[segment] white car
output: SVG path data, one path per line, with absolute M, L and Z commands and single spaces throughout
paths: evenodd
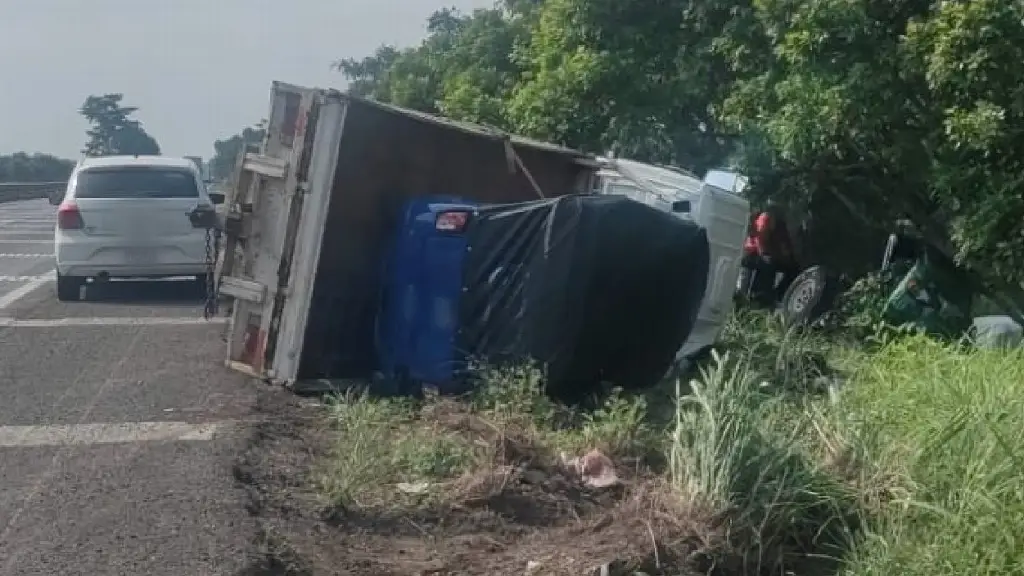
M 54 246 L 57 276 L 57 295 L 59 300 L 78 300 L 80 287 L 90 278 L 101 280 L 112 278 L 157 278 L 195 276 L 199 282 L 206 282 L 206 233 L 204 228 L 193 224 L 189 215 L 198 208 L 211 210 L 225 198 L 220 194 L 209 194 L 195 164 L 189 159 L 158 156 L 111 156 L 83 159 L 71 174 L 67 189 L 58 209 Z

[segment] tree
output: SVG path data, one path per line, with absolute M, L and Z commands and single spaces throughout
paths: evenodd
M 536 137 L 595 152 L 613 151 L 640 160 L 672 163 L 700 172 L 720 164 L 733 145 L 731 136 L 719 130 L 716 106 L 733 79 L 729 62 L 711 49 L 720 31 L 729 28 L 737 13 L 734 3 L 682 0 L 550 0 L 542 5 L 527 48 L 520 53 L 526 72 L 507 107 L 516 129 Z
M 899 217 L 910 216 L 931 241 L 970 266 L 1013 283 L 1024 282 L 1024 87 L 1024 3 L 1013 1 L 937 2 L 930 0 L 505 0 L 496 8 L 465 15 L 443 9 L 429 18 L 427 39 L 412 48 L 382 47 L 366 59 L 337 62 L 355 93 L 420 110 L 488 124 L 597 153 L 609 150 L 641 160 L 672 163 L 698 172 L 725 163 L 749 175 L 754 204 L 776 199 L 815 219 L 824 231 L 885 230 Z
M 8 156 L 0 156 L 0 182 L 56 182 L 67 180 L 74 167 L 74 161 L 60 158 L 46 154 L 28 154 L 21 151 Z
M 428 19 L 428 36 L 419 46 L 401 50 L 386 45 L 362 60 L 348 59 L 334 63 L 348 78 L 353 93 L 428 112 L 499 127 L 594 152 L 615 151 L 642 160 L 677 163 L 700 170 L 721 162 L 732 143 L 718 132 L 713 101 L 728 84 L 729 70 L 721 57 L 705 65 L 711 55 L 708 45 L 713 37 L 702 21 L 686 29 L 696 17 L 687 12 L 692 2 L 673 0 L 652 4 L 638 0 L 585 2 L 578 0 L 507 0 L 500 7 L 462 15 L 453 10 L 439 10 Z M 723 2 L 711 23 L 727 27 L 731 12 Z M 693 43 L 689 51 L 682 49 L 688 36 Z
M 80 114 L 86 118 L 92 126 L 87 132 L 88 139 L 82 152 L 87 156 L 128 155 L 160 155 L 160 149 L 155 139 L 145 132 L 140 122 L 130 117 L 139 109 L 122 105 L 123 94 L 111 93 L 100 96 L 88 96 L 80 109 Z
M 747 170 L 758 175 L 755 192 L 804 203 L 821 194 L 861 215 L 857 223 L 885 227 L 900 215 L 910 215 L 932 242 L 978 270 L 1018 282 L 1024 279 L 1024 133 L 1018 128 L 1024 120 L 1024 91 L 1016 79 L 1024 72 L 1024 37 L 1020 25 L 1024 10 L 1020 3 L 983 0 L 967 3 L 908 0 L 893 3 L 868 0 L 799 0 L 755 3 L 753 29 L 769 44 L 746 59 L 747 76 L 737 80 L 723 107 L 734 128 L 762 138 L 766 151 L 757 162 L 745 162 Z M 752 54 L 746 38 L 721 38 L 721 45 L 735 53 Z
M 254 126 L 247 127 L 240 133 L 223 140 L 214 141 L 214 155 L 209 161 L 210 178 L 216 181 L 226 181 L 232 177 L 239 154 L 249 146 L 261 144 L 266 134 L 265 121 Z
M 451 9 L 440 10 L 431 15 L 427 22 L 428 36 L 419 46 L 402 50 L 389 46 L 382 46 L 372 55 L 361 60 L 346 59 L 335 62 L 334 68 L 342 72 L 350 82 L 349 90 L 355 94 L 430 113 L 443 114 L 456 119 L 508 127 L 503 107 L 523 71 L 512 55 L 527 42 L 536 11 L 537 0 L 511 0 L 502 8 L 476 10 L 468 16 Z

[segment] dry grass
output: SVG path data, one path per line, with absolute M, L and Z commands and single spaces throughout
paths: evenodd
M 501 574 L 580 574 L 603 563 L 623 573 L 812 574 L 1024 574 L 1019 527 L 1023 525 L 1021 444 L 1024 360 L 1018 352 L 974 352 L 888 331 L 861 347 L 811 334 L 788 331 L 768 316 L 741 317 L 726 330 L 725 351 L 694 377 L 635 397 L 614 393 L 593 411 L 569 410 L 543 395 L 538 372 L 525 368 L 486 372 L 479 390 L 465 399 L 429 398 L 421 402 L 352 396 L 337 399 L 330 407 L 334 451 L 319 474 L 321 490 L 341 517 L 340 526 L 404 525 L 362 546 L 382 550 L 399 535 L 409 562 L 374 564 L 383 573 L 407 573 L 410 566 L 433 566 L 443 573 Z M 566 460 L 594 449 L 611 457 L 621 481 L 612 488 L 589 488 Z
M 434 552 L 445 550 L 446 565 L 456 565 L 469 574 L 523 573 L 529 564 L 542 574 L 572 574 L 604 564 L 661 572 L 693 562 L 692 555 L 716 542 L 710 512 L 693 506 L 652 470 L 647 458 L 653 446 L 663 446 L 668 437 L 655 432 L 645 418 L 644 400 L 612 393 L 597 410 L 578 412 L 557 404 L 543 394 L 539 373 L 524 367 L 486 372 L 483 386 L 468 399 L 429 397 L 420 402 L 350 395 L 335 399 L 330 406 L 330 419 L 337 439 L 318 477 L 321 490 L 333 508 L 332 516 L 341 524 L 358 525 L 358 519 L 415 525 Z M 571 460 L 596 449 L 613 460 L 619 481 L 610 487 L 590 487 Z M 481 541 L 488 542 L 485 553 L 478 549 Z

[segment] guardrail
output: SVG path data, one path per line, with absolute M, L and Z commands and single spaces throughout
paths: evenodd
M 63 190 L 67 185 L 67 181 L 60 181 L 58 182 L 0 182 L 0 203 L 23 200 L 46 198 L 53 192 Z

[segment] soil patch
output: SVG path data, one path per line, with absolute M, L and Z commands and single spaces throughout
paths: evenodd
M 315 492 L 317 463 L 329 456 L 336 433 L 329 428 L 322 405 L 276 389 L 260 390 L 256 408 L 262 417 L 232 471 L 248 495 L 247 510 L 258 522 L 257 555 L 242 576 L 356 574 L 381 575 L 478 575 L 633 574 L 640 571 L 649 575 L 707 573 L 710 568 L 706 552 L 719 544 L 707 518 L 681 506 L 655 479 L 634 476 L 610 488 L 591 489 L 563 468 L 538 465 L 525 448 L 510 441 L 508 455 L 488 470 L 455 480 L 455 497 L 414 506 L 331 507 Z

